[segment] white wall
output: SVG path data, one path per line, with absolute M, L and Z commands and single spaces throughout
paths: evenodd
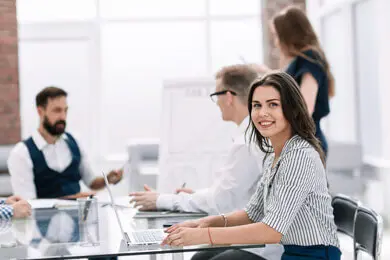
M 390 219 L 390 203 L 388 199 L 390 194 L 388 188 L 390 184 L 390 101 L 390 81 L 388 67 L 390 56 L 390 32 L 389 28 L 390 20 L 390 2 L 386 0 L 340 0 L 334 1 L 330 0 L 324 1 L 311 1 L 307 1 L 309 15 L 321 36 L 321 40 L 328 55 L 336 78 L 336 97 L 332 106 L 332 113 L 327 123 L 327 133 L 331 140 L 348 141 L 355 135 L 355 142 L 361 143 L 363 150 L 363 163 L 373 166 L 377 172 L 378 180 L 372 180 L 366 184 L 365 198 L 372 207 Z M 350 131 L 351 136 L 347 136 Z
M 381 40 L 389 31 L 383 28 L 385 23 L 379 20 L 378 8 L 382 0 L 341 0 L 337 1 L 321 1 L 308 1 L 308 11 L 311 19 L 314 23 L 319 34 L 336 80 L 336 96 L 332 101 L 331 113 L 326 123 L 326 128 L 329 139 L 342 142 L 361 143 L 363 151 L 363 158 L 367 164 L 377 159 L 382 158 L 384 142 L 388 136 L 383 131 L 383 124 L 388 121 L 383 108 L 385 92 L 382 88 L 387 88 L 385 83 L 380 84 L 386 74 L 379 73 L 383 55 L 388 52 L 385 47 L 379 48 L 379 46 L 385 44 Z
M 262 46 L 260 7 L 260 0 L 247 0 L 244 6 L 240 0 L 167 0 L 163 1 L 153 0 L 134 1 L 120 0 L 37 0 L 33 3 L 28 0 L 17 0 L 20 42 L 20 73 L 22 136 L 26 137 L 36 128 L 37 118 L 33 103 L 35 94 L 43 87 L 49 85 L 56 85 L 63 88 L 69 92 L 69 131 L 75 133 L 89 152 L 96 167 L 108 158 L 120 161 L 126 159 L 126 142 L 133 138 L 156 138 L 160 137 L 161 97 L 162 83 L 164 79 L 210 77 L 222 66 L 242 62 L 240 56 L 248 62 L 262 62 Z
M 375 5 L 378 3 L 373 0 L 357 2 L 353 7 L 353 11 L 355 18 L 356 27 L 355 31 L 356 49 L 356 73 L 359 90 L 359 94 L 360 110 L 359 108 L 360 118 L 361 139 L 363 146 L 364 157 L 380 157 L 383 143 L 382 142 L 383 135 L 381 125 L 381 120 L 383 112 L 381 109 L 380 99 L 381 91 L 378 82 L 379 78 L 378 71 L 378 55 L 381 55 L 378 51 L 378 42 L 379 32 L 377 31 L 378 25 L 376 20 L 374 19 L 376 11 Z M 366 122 L 368 117 L 370 123 Z
M 22 125 L 21 123 L 22 137 L 27 138 L 38 125 L 38 117 L 35 104 L 35 96 L 44 86 L 55 85 L 64 88 L 69 94 L 68 101 L 70 105 L 68 123 L 69 128 L 75 136 L 79 138 L 83 146 L 92 151 L 97 150 L 93 141 L 96 134 L 96 127 L 90 127 L 96 125 L 94 92 L 93 88 L 95 81 L 93 76 L 96 74 L 93 57 L 95 48 L 90 26 L 81 26 L 84 24 L 58 24 L 54 26 L 50 24 L 41 25 L 33 24 L 19 26 L 19 69 L 21 112 Z

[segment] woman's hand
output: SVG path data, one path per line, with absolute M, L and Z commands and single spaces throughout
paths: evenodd
M 202 228 L 209 227 L 210 225 L 206 218 L 202 218 L 202 219 L 186 221 L 178 224 L 173 225 L 165 230 L 165 232 L 170 233 L 171 233 L 178 229 L 179 228 L 183 227 L 188 228 Z
M 192 228 L 198 228 L 200 224 L 198 220 L 193 221 L 192 219 L 191 221 L 187 221 L 177 224 L 173 225 L 165 230 L 166 233 L 171 233 L 175 231 L 177 229 L 181 227 Z
M 210 243 L 208 235 L 208 229 L 206 228 L 196 228 L 182 227 L 178 227 L 173 231 L 163 240 L 162 245 L 179 246 L 197 245 L 200 244 L 208 244 Z

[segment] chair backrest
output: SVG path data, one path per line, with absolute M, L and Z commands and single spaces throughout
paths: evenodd
M 135 142 L 137 141 L 132 141 L 132 143 L 128 145 L 129 158 L 131 162 L 140 163 L 138 162 L 147 161 L 158 161 L 159 153 L 159 143 L 156 141 L 152 142 L 152 140 L 147 140 L 142 143 L 141 141 Z
M 363 206 L 360 206 L 356 212 L 354 232 L 354 245 L 355 259 L 357 259 L 358 253 L 359 251 L 363 251 L 367 253 L 372 256 L 375 260 L 379 259 L 380 252 L 381 248 L 383 229 L 383 221 L 381 216 L 371 209 Z
M 341 194 L 338 194 L 332 197 L 332 205 L 334 214 L 334 218 L 338 231 L 339 231 L 351 237 L 352 238 L 354 234 L 354 227 L 355 215 L 359 206 L 359 202 L 345 195 Z
M 15 145 L 0 145 L 0 187 L 1 187 L 0 191 L 0 195 L 1 197 L 5 197 L 11 195 L 12 195 L 12 190 L 11 181 L 8 168 L 7 165 L 7 161 L 10 153 L 14 146 Z
M 15 145 L 0 145 L 0 173 L 7 173 L 8 175 L 7 160 L 9 155 L 14 146 Z
M 128 143 L 129 163 L 129 191 L 138 191 L 143 190 L 143 185 L 147 184 L 151 187 L 156 187 L 157 183 L 158 168 L 159 152 L 159 140 L 153 139 L 135 139 Z

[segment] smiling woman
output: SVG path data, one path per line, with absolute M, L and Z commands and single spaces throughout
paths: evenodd
M 297 134 L 309 142 L 319 154 L 324 164 L 324 154 L 321 148 L 319 140 L 313 134 L 316 130 L 314 122 L 308 112 L 306 104 L 297 84 L 293 78 L 286 73 L 270 73 L 252 84 L 249 95 L 248 108 L 251 119 L 251 123 L 253 126 L 251 133 L 251 137 L 256 140 L 261 150 L 267 153 L 274 151 L 276 155 L 280 154 L 286 139 L 288 139 L 293 135 Z
M 253 94 L 252 105 L 251 103 L 252 110 L 251 115 L 253 124 L 259 132 L 261 136 L 274 139 L 278 139 L 282 140 L 291 136 L 291 127 L 288 123 L 283 114 L 282 106 L 279 92 L 271 86 L 267 86 L 260 88 L 256 88 Z M 278 146 L 278 150 L 281 150 L 280 143 Z M 274 146 L 278 144 L 273 142 Z
M 238 210 L 224 216 L 211 216 L 196 221 L 188 222 L 173 226 L 167 230 L 169 234 L 163 243 L 173 245 L 212 244 L 282 244 L 284 247 L 283 260 L 303 259 L 322 259 L 339 260 L 341 255 L 334 221 L 330 195 L 327 186 L 323 154 L 319 141 L 315 136 L 315 127 L 298 86 L 292 77 L 283 72 L 273 72 L 253 82 L 249 92 L 248 107 L 252 126 L 251 137 L 267 155 L 264 161 L 264 172 L 256 191 L 244 210 Z M 225 259 L 222 252 L 217 259 Z

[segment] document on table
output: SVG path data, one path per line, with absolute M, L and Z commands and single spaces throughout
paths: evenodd
M 57 208 L 72 207 L 76 207 L 77 205 L 77 201 L 68 200 L 52 199 L 32 199 L 27 201 L 29 202 L 29 203 L 33 209 L 42 209 Z
M 29 202 L 29 203 L 33 209 L 37 209 L 54 208 L 55 206 L 55 202 L 58 200 L 54 199 L 32 199 L 27 201 Z
M 127 195 L 125 196 L 117 196 L 114 198 L 115 204 L 116 206 L 124 208 L 133 208 L 135 203 L 130 203 L 131 197 Z M 102 204 L 103 206 L 110 205 L 111 205 L 111 201 L 106 197 L 102 197 L 98 199 L 98 202 Z

